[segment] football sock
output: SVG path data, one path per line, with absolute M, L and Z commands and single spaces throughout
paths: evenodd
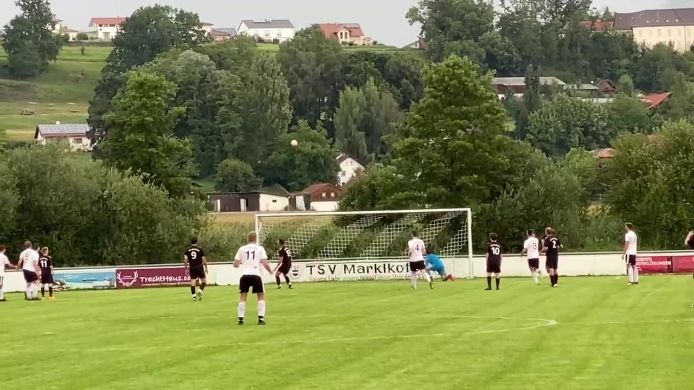
M 639 272 L 637 267 L 635 265 L 633 268 L 634 282 L 637 283 L 639 282 Z
M 291 282 L 289 277 L 288 274 L 284 274 L 284 278 L 287 284 L 287 285 L 291 285 Z M 278 280 L 279 282 L 279 277 Z
M 496 288 L 498 289 L 500 285 L 500 278 L 497 277 L 496 280 Z
M 491 288 L 491 278 L 492 280 L 491 276 L 487 276 L 487 284 L 488 288 L 492 289 Z
M 428 274 L 430 273 L 424 272 L 423 274 L 424 276 L 424 278 L 429 284 L 431 281 L 432 280 L 430 275 Z
M 633 283 L 633 271 L 631 265 L 628 265 L 627 267 L 627 271 L 629 282 L 629 283 Z
M 275 275 L 276 284 L 279 286 L 281 286 L 281 281 L 279 275 L 277 275 L 276 277 Z
M 558 284 L 559 276 L 558 274 L 555 274 L 554 279 L 554 284 Z
M 259 319 L 264 319 L 266 310 L 266 302 L 263 300 L 259 300 L 258 303 L 258 315 Z
M 201 283 L 200 288 L 201 292 L 202 290 L 203 292 L 207 284 L 205 283 Z
M 45 297 L 45 288 L 43 285 L 41 288 L 41 296 L 44 297 Z
M 239 302 L 238 307 L 238 311 L 237 309 L 239 319 L 243 319 L 245 317 L 245 313 L 246 303 L 244 302 Z
M 190 290 L 192 295 L 195 295 L 196 293 L 196 291 L 195 286 L 190 286 Z
M 0 300 L 3 300 L 4 298 L 4 293 L 2 288 L 0 286 Z
M 53 297 L 53 288 L 51 285 L 49 288 L 49 297 Z
M 414 288 L 416 289 L 417 280 L 417 276 L 416 273 L 412 272 L 411 277 L 412 284 L 412 288 Z

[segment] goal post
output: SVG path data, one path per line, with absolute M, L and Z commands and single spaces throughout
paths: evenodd
M 313 272 L 327 272 L 322 267 L 332 271 L 334 278 L 324 280 L 367 279 L 394 279 L 407 276 L 407 272 L 401 272 L 407 261 L 406 247 L 412 231 L 417 231 L 430 252 L 438 253 L 446 264 L 447 272 L 452 273 L 457 277 L 473 277 L 471 210 L 467 208 L 446 208 L 441 209 L 385 210 L 318 212 L 314 211 L 298 212 L 260 213 L 255 215 L 255 227 L 259 242 L 267 248 L 269 253 L 273 253 L 278 239 L 283 239 L 291 250 L 298 264 L 303 264 L 314 280 L 321 280 Z M 342 269 L 353 271 L 357 265 L 371 269 L 362 278 L 342 274 L 334 264 L 346 265 Z M 392 271 L 395 263 L 399 264 L 395 276 Z M 295 273 L 299 274 L 305 270 L 296 268 Z

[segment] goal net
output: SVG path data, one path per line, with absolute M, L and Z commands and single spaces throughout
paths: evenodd
M 291 212 L 267 214 L 256 214 L 255 219 L 259 242 L 268 249 L 268 254 L 273 254 L 278 239 L 284 239 L 298 263 L 293 271 L 296 276 L 303 271 L 309 272 L 311 276 L 323 269 L 324 279 L 314 278 L 310 280 L 372 279 L 393 279 L 407 276 L 407 242 L 411 237 L 412 231 L 417 231 L 421 239 L 426 243 L 428 251 L 438 254 L 445 261 L 447 272 L 459 277 L 472 277 L 471 214 L 469 208 L 431 209 L 409 210 L 331 212 Z M 345 275 L 343 271 L 363 270 L 362 275 Z M 334 264 L 350 264 L 335 268 Z M 308 270 L 298 269 L 302 266 Z

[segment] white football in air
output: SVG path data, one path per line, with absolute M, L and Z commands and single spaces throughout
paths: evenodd
M 296 140 L 292 140 L 291 142 L 291 146 L 296 147 L 298 146 L 298 141 Z

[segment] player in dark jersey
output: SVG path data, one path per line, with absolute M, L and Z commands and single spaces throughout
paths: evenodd
M 38 264 L 41 271 L 40 273 L 41 277 L 40 284 L 41 282 L 41 293 L 42 299 L 45 299 L 45 288 L 48 287 L 49 293 L 49 300 L 55 300 L 53 292 L 53 286 L 54 282 L 53 275 L 53 262 L 52 258 L 49 254 L 49 248 L 44 246 L 41 250 L 41 255 L 40 255 Z
M 546 254 L 546 265 L 547 271 L 550 276 L 550 285 L 554 288 L 558 287 L 558 260 L 559 250 L 563 247 L 560 240 L 555 235 L 555 231 L 549 226 L 545 231 L 546 236 L 543 243 L 542 253 Z
M 492 233 L 489 235 L 490 241 L 487 247 L 486 255 L 487 269 L 487 286 L 486 291 L 491 291 L 492 289 L 491 283 L 492 275 L 494 275 L 496 282 L 496 289 L 500 290 L 500 279 L 502 255 L 502 251 L 500 243 L 497 240 L 497 233 Z
M 206 277 L 208 270 L 207 261 L 203 250 L 197 245 L 198 241 L 197 238 L 191 238 L 191 246 L 186 251 L 184 255 L 184 267 L 189 268 L 190 282 L 190 290 L 194 301 L 202 300 L 204 290 L 206 286 Z M 199 280 L 199 288 L 196 293 L 196 285 Z
M 281 288 L 281 284 L 280 275 L 283 275 L 289 289 L 293 287 L 289 277 L 289 273 L 291 270 L 293 255 L 291 250 L 285 243 L 284 239 L 279 239 L 278 244 L 280 247 L 278 251 L 279 262 L 276 268 L 274 273 L 276 282 L 279 290 Z

